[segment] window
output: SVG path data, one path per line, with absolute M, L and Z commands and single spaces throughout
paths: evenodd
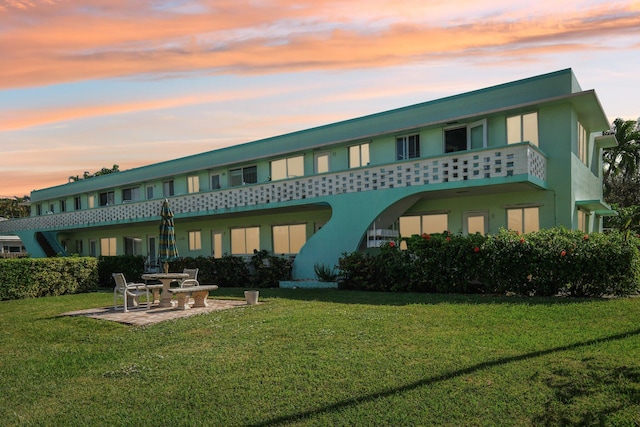
M 110 238 L 101 238 L 100 241 L 101 256 L 117 256 L 117 250 L 116 243 L 117 239 L 114 237 Z
M 512 144 L 527 141 L 536 146 L 539 144 L 538 137 L 538 114 L 535 112 L 522 115 L 513 116 L 507 118 L 507 143 Z
M 157 260 L 157 255 L 156 251 L 157 245 L 157 240 L 155 236 L 148 236 L 147 242 L 147 246 L 148 254 L 147 252 L 148 261 L 150 266 L 156 266 Z
M 77 211 L 82 209 L 81 197 L 75 197 L 74 202 L 74 209 Z
M 199 178 L 198 176 L 189 176 L 187 179 L 188 189 L 188 193 L 196 193 L 200 191 Z
M 511 208 L 507 209 L 507 228 L 513 231 L 517 231 L 521 233 L 527 233 L 537 231 L 539 231 L 539 207 L 525 207 L 523 208 Z
M 150 200 L 154 198 L 154 187 L 152 186 L 147 186 L 146 189 L 146 196 L 147 200 Z
M 125 202 L 137 201 L 140 200 L 140 188 L 138 187 L 130 187 L 132 188 L 127 188 L 122 190 L 122 201 Z
M 329 171 L 329 153 L 316 153 L 314 157 L 315 169 L 315 173 L 317 174 L 324 173 Z
M 213 254 L 212 254 L 214 258 L 221 258 L 222 256 L 222 233 L 220 232 L 216 231 L 212 232 L 212 246 Z
M 211 177 L 211 190 L 220 189 L 221 187 L 220 175 L 218 174 L 212 174 Z
M 114 192 L 113 191 L 109 192 L 99 193 L 99 206 L 105 206 L 112 205 L 115 203 Z
M 469 150 L 483 148 L 487 146 L 487 141 L 486 120 L 482 120 L 466 125 L 448 128 L 444 129 L 444 149 L 445 153 Z
M 97 241 L 93 239 L 92 239 L 90 240 L 89 241 L 89 256 L 96 257 L 97 257 Z
M 251 227 L 247 228 L 236 228 L 231 230 L 231 247 L 232 255 L 242 255 L 253 254 L 253 250 L 259 250 L 259 227 Z
M 201 231 L 199 230 L 195 230 L 193 231 L 189 231 L 188 235 L 189 241 L 189 250 L 192 251 L 196 251 L 201 250 L 202 247 L 201 242 Z
M 577 213 L 578 215 L 578 230 L 585 232 L 589 231 L 588 230 L 588 223 L 589 213 L 583 210 L 579 209 Z
M 75 253 L 79 255 L 82 255 L 83 253 L 83 241 L 81 240 L 76 240 L 75 243 L 76 249 Z
M 230 180 L 229 185 L 232 186 L 239 186 L 247 184 L 257 183 L 257 166 L 251 166 L 249 167 L 239 168 L 230 170 L 229 177 Z
M 409 237 L 413 235 L 421 235 L 424 233 L 430 234 L 437 233 L 442 233 L 448 230 L 448 213 L 439 213 L 437 214 L 432 214 L 408 216 L 399 217 L 399 229 L 401 237 Z
M 419 135 L 412 135 L 410 136 L 405 136 L 396 138 L 396 146 L 397 160 L 403 160 L 420 157 L 420 140 Z
M 93 195 L 88 197 L 88 202 L 89 208 L 94 208 L 95 206 L 95 202 L 96 200 L 95 195 Z
M 364 143 L 366 144 L 362 144 L 349 147 L 349 168 L 355 168 L 360 167 L 368 165 L 370 161 L 369 152 L 369 143 Z
M 470 235 L 478 233 L 484 235 L 488 233 L 488 227 L 489 215 L 488 211 L 473 211 L 469 212 L 463 212 L 463 232 Z
M 163 196 L 165 197 L 169 197 L 174 195 L 174 180 L 169 180 L 171 181 L 167 181 L 163 182 Z
M 66 212 L 67 208 L 67 203 L 66 199 L 62 199 L 61 201 L 60 199 L 60 212 Z
M 586 165 L 588 165 L 588 142 L 587 131 L 579 121 L 577 125 L 578 127 L 577 131 L 578 133 L 578 156 L 582 162 Z
M 41 216 L 42 214 L 42 204 L 36 204 L 36 214 L 37 216 Z
M 303 176 L 304 174 L 304 156 L 297 156 L 278 160 L 271 162 L 271 180 L 277 180 Z
M 55 208 L 53 203 L 50 203 L 49 205 L 49 209 L 48 213 L 51 214 L 53 214 L 55 212 Z
M 142 255 L 142 239 L 139 237 L 124 237 L 124 251 L 125 255 Z
M 272 230 L 273 234 L 273 249 L 274 253 L 283 254 L 294 254 L 298 253 L 306 241 L 306 224 L 298 224 L 294 225 L 287 225 L 273 226 Z

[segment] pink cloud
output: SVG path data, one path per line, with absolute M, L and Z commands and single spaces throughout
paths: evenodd
M 348 20 L 349 7 L 331 2 L 319 2 L 313 7 L 294 7 L 283 0 L 271 7 L 260 7 L 242 2 L 201 4 L 202 13 L 183 13 L 135 9 L 137 3 L 103 1 L 93 3 L 99 14 L 81 13 L 68 3 L 45 5 L 34 9 L 34 24 L 10 14 L 0 15 L 0 21 L 8 30 L 0 34 L 0 50 L 9 66 L 0 68 L 0 88 L 34 86 L 73 81 L 153 74 L 159 75 L 181 72 L 224 73 L 267 73 L 282 71 L 382 67 L 440 58 L 458 59 L 468 54 L 480 53 L 487 58 L 502 59 L 501 50 L 506 49 L 524 56 L 556 51 L 558 44 L 581 44 L 586 49 L 597 44 L 602 35 L 626 37 L 640 33 L 640 11 L 634 6 L 604 6 L 579 10 L 571 15 L 541 14 L 530 17 L 502 14 L 477 22 L 470 21 L 459 23 L 426 21 L 410 14 L 410 8 L 383 8 L 374 15 Z M 416 10 L 426 14 L 428 10 L 415 3 Z M 30 16 L 28 10 L 17 13 Z

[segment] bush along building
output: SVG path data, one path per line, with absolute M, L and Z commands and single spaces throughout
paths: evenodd
M 571 68 L 454 96 L 195 155 L 34 191 L 31 195 L 31 217 L 0 222 L 0 234 L 19 235 L 32 257 L 78 254 L 83 256 L 144 255 L 152 262 L 156 259 L 161 202 L 167 197 L 173 210 L 180 256 L 252 255 L 255 250 L 293 257 L 293 279 L 315 279 L 314 265 L 336 265 L 341 255 L 414 234 L 449 232 L 463 234 L 496 233 L 503 228 L 526 232 L 558 226 L 590 232 L 601 230 L 603 216 L 615 214 L 602 200 L 601 149 L 616 144 L 615 137 L 606 133 L 610 126 L 594 90 L 582 90 Z

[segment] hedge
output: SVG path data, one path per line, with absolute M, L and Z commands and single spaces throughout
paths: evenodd
M 59 257 L 55 258 L 34 258 L 0 259 L 0 300 L 18 299 L 88 292 L 97 289 L 97 269 L 98 259 L 91 257 Z
M 598 297 L 605 295 L 627 295 L 637 292 L 640 281 L 640 238 L 619 232 L 587 234 L 562 228 L 553 228 L 523 235 L 504 230 L 493 236 L 472 235 L 468 236 L 454 235 L 448 233 L 417 236 L 401 239 L 406 242 L 407 250 L 402 250 L 394 243 L 386 244 L 375 254 L 352 253 L 343 255 L 339 261 L 340 287 L 347 289 L 455 293 L 480 293 L 549 296 L 562 294 L 567 296 Z

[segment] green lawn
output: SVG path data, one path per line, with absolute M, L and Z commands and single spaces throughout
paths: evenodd
M 262 290 L 261 305 L 210 313 L 144 327 L 132 327 L 92 318 L 59 316 L 63 312 L 112 304 L 112 294 L 108 292 L 27 300 L 0 302 L 0 425 L 32 425 L 239 426 L 308 425 L 395 426 L 434 425 L 467 426 L 594 425 L 640 426 L 640 298 L 609 300 L 550 299 L 374 293 L 327 290 Z M 241 298 L 241 289 L 219 289 L 217 297 Z

